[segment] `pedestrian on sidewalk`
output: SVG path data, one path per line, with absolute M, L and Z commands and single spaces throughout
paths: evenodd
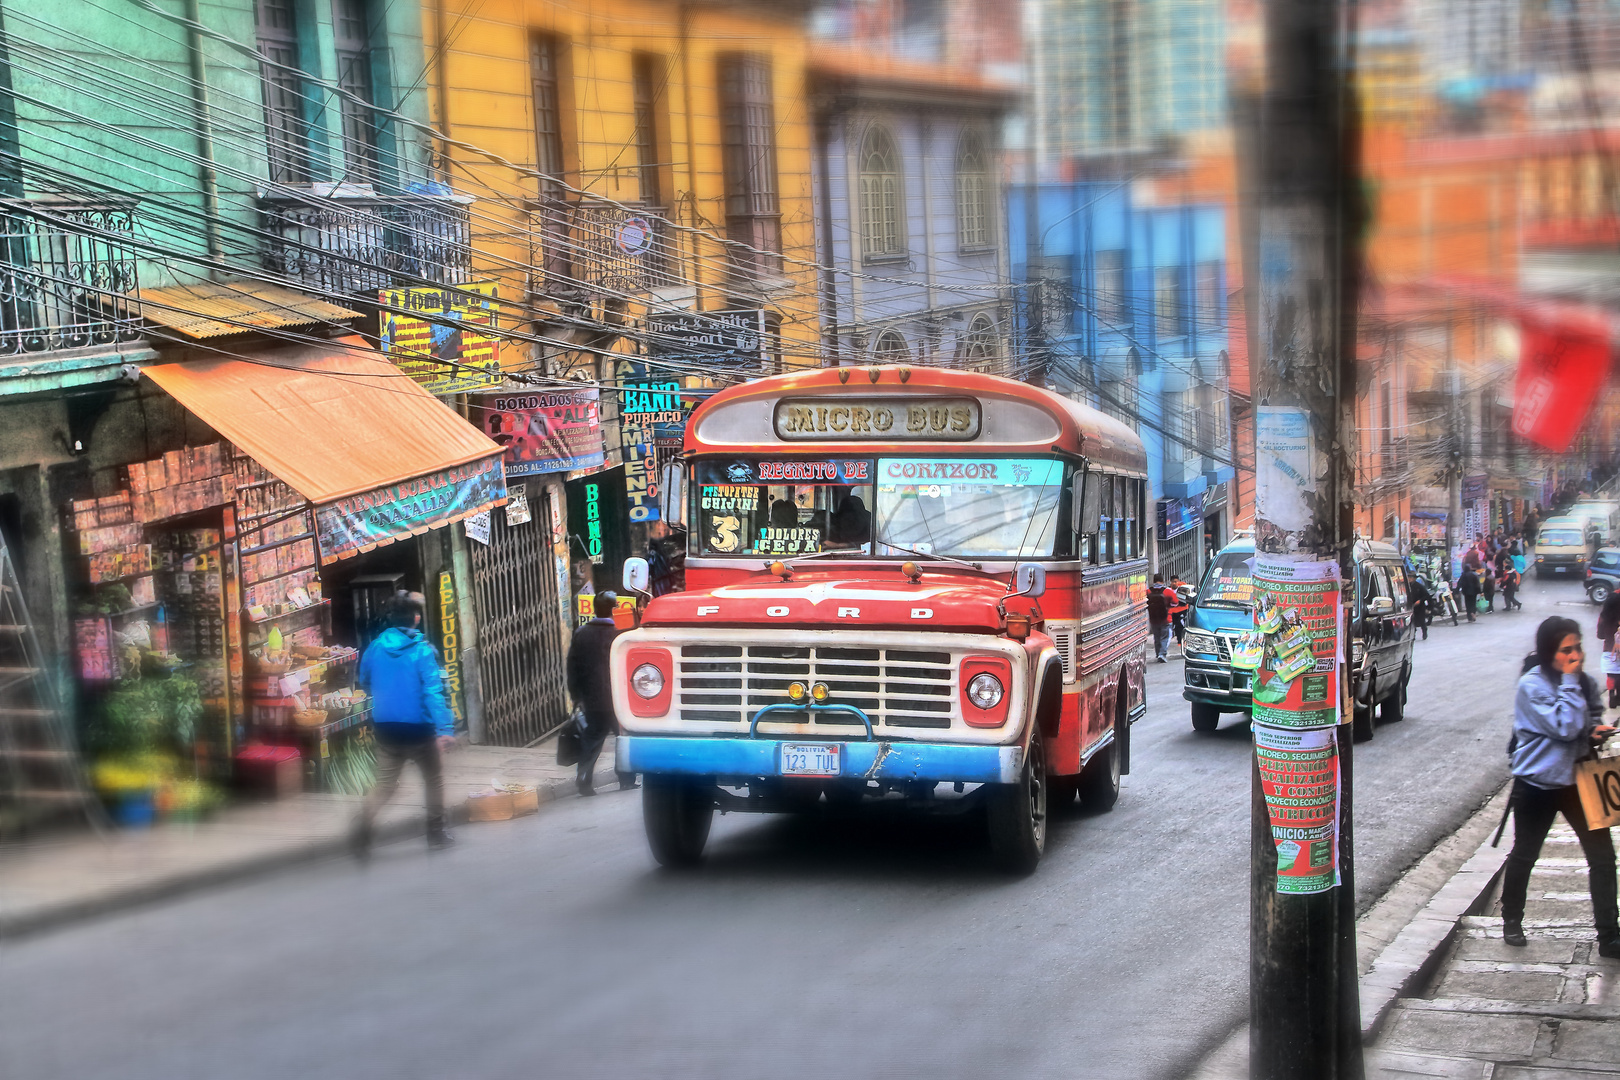
M 1413 616 L 1414 624 L 1421 632 L 1423 640 L 1427 640 L 1429 627 L 1432 621 L 1433 613 L 1434 596 L 1422 577 L 1415 574 L 1411 578 L 1410 596 L 1413 606 Z
M 1596 628 L 1597 636 L 1602 642 L 1607 665 L 1608 659 L 1615 651 L 1617 633 L 1620 633 L 1620 593 L 1611 592 L 1600 610 Z M 1606 686 L 1608 694 L 1608 704 L 1610 708 L 1620 707 L 1620 675 L 1611 674 L 1605 666 Z
M 610 650 L 618 632 L 612 616 L 617 603 L 616 593 L 603 592 L 594 595 L 594 619 L 574 633 L 566 659 L 566 681 L 569 694 L 583 711 L 585 722 L 581 735 L 581 754 L 576 773 L 576 788 L 581 796 L 594 796 L 594 768 L 608 734 L 617 732 L 618 724 L 612 698 L 610 675 Z M 622 790 L 637 787 L 634 773 L 621 773 L 617 776 Z
M 1458 586 L 1463 598 L 1463 603 L 1468 623 L 1476 622 L 1475 614 L 1476 602 L 1480 592 L 1480 582 L 1475 570 L 1468 566 L 1465 560 Z
M 1620 959 L 1620 915 L 1617 911 L 1616 858 L 1609 830 L 1588 828 L 1574 779 L 1574 765 L 1615 728 L 1598 723 L 1603 713 L 1596 682 L 1584 673 L 1579 625 L 1567 618 L 1551 617 L 1537 628 L 1535 654 L 1528 658 L 1517 689 L 1513 740 L 1510 744 L 1511 769 L 1515 779 L 1510 797 L 1515 819 L 1515 840 L 1504 869 L 1502 899 L 1504 943 L 1520 947 L 1526 945 L 1523 921 L 1529 879 L 1555 817 L 1561 812 L 1577 834 L 1588 864 L 1589 886 L 1601 956 Z
M 361 660 L 357 683 L 370 696 L 377 758 L 377 783 L 366 799 L 353 827 L 352 842 L 355 854 L 363 859 L 370 849 L 375 818 L 394 793 L 406 762 L 414 761 L 422 773 L 426 790 L 427 836 L 430 848 L 444 848 L 452 843 L 445 816 L 441 753 L 454 745 L 454 719 L 445 698 L 438 652 L 421 632 L 426 602 L 420 593 L 399 591 L 388 604 L 389 625 L 367 648 Z
M 1156 662 L 1165 663 L 1170 637 L 1169 601 L 1163 575 L 1155 574 L 1147 598 L 1147 607 L 1151 631 L 1154 642 Z
M 1522 609 L 1523 604 L 1515 598 L 1522 578 L 1509 559 L 1502 571 L 1499 580 L 1504 600 L 1505 610 L 1510 611 Z
M 1190 586 L 1177 574 L 1173 574 L 1171 582 L 1166 592 L 1167 611 L 1171 621 L 1175 641 L 1178 646 L 1183 644 L 1185 631 L 1185 617 L 1189 607 L 1187 596 L 1190 592 Z
M 1481 582 L 1482 593 L 1487 603 L 1486 613 L 1494 613 L 1494 604 L 1497 582 L 1491 566 L 1488 562 L 1477 572 Z

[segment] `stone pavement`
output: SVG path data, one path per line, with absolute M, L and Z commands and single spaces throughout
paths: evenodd
M 1586 863 L 1572 830 L 1559 818 L 1532 876 L 1525 919 L 1526 949 L 1503 944 L 1499 902 L 1493 895 L 1489 915 L 1463 917 L 1456 939 L 1431 980 L 1419 992 L 1397 1001 L 1381 1036 L 1369 1050 L 1369 1077 L 1465 1077 L 1495 1080 L 1591 1080 L 1620 1077 L 1620 961 L 1598 957 L 1587 886 Z
M 344 852 L 358 797 L 307 793 L 279 800 L 235 804 L 202 822 L 162 824 L 150 829 L 60 832 L 25 843 L 0 845 L 0 939 L 39 931 L 70 922 Z M 536 787 L 541 804 L 560 798 L 575 798 L 574 767 L 558 767 L 553 740 L 531 748 L 464 746 L 445 756 L 445 790 L 453 821 L 464 821 L 467 794 L 488 788 L 492 781 L 523 783 Z M 424 794 L 418 771 L 408 767 L 396 797 L 377 822 L 380 843 L 422 834 Z M 610 736 L 596 765 L 597 790 L 617 788 L 612 766 L 615 741 Z

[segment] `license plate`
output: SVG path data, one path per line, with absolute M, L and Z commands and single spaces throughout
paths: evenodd
M 820 744 L 782 744 L 780 751 L 780 774 L 786 776 L 838 776 L 840 772 L 840 746 Z

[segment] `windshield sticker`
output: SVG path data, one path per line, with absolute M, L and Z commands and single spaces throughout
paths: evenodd
M 709 550 L 721 553 L 734 553 L 740 549 L 741 519 L 734 515 L 717 515 L 710 519 L 705 544 Z
M 766 527 L 759 530 L 760 534 L 755 550 L 758 554 L 789 555 L 814 553 L 820 550 L 821 531 L 815 527 L 778 528 Z
M 751 486 L 733 485 L 714 485 L 702 487 L 700 505 L 703 510 L 756 512 L 759 505 L 759 489 Z
M 761 481 L 804 482 L 819 482 L 851 485 L 869 483 L 872 476 L 872 462 L 868 460 L 828 460 L 824 461 L 762 461 L 757 463 L 757 478 Z
M 879 481 L 886 484 L 944 481 L 969 485 L 1026 486 L 1054 486 L 1062 483 L 1062 463 L 1054 460 L 1040 459 L 881 459 L 878 464 Z

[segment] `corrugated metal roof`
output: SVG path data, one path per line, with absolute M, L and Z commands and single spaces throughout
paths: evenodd
M 180 285 L 141 290 L 142 315 L 148 320 L 196 340 L 268 329 L 361 319 L 361 313 L 285 288 L 251 280 Z

